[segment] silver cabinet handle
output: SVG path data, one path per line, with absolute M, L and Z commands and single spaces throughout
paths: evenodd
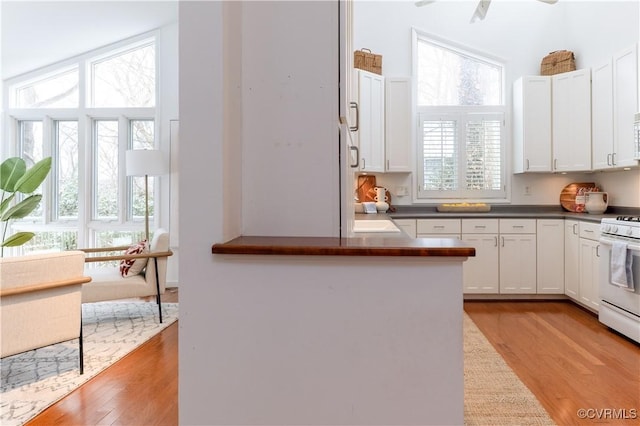
M 596 247 L 596 257 L 600 257 L 599 250 L 600 245 L 598 244 Z
M 355 109 L 356 113 L 356 121 L 355 126 L 352 126 L 348 129 L 353 132 L 360 130 L 359 129 L 359 108 L 357 102 L 350 102 L 350 108 Z
M 366 168 L 366 160 L 363 156 L 362 161 L 362 170 L 365 170 Z
M 529 170 L 530 168 L 530 162 L 528 158 L 526 161 L 526 170 Z
M 572 225 L 573 227 L 573 234 L 575 235 L 579 234 L 577 232 L 577 228 L 578 224 L 577 223 Z
M 607 157 L 607 165 L 610 166 L 612 165 L 612 161 L 611 163 L 612 158 L 612 154 L 608 154 Z
M 494 238 L 494 247 L 497 247 L 498 245 L 498 238 L 496 235 Z
M 475 225 L 474 228 L 479 229 L 484 229 L 487 227 L 484 225 Z
M 501 237 L 501 246 L 504 247 L 505 245 L 505 238 L 503 237 Z
M 553 165 L 554 170 L 557 170 L 557 161 L 559 160 L 555 159 L 554 160 L 554 167 Z
M 350 167 L 353 168 L 358 168 L 359 166 L 359 148 L 356 146 L 350 146 L 349 149 L 353 151 L 355 151 L 356 155 L 355 158 L 356 156 L 355 164 L 351 164 Z
M 612 160 L 611 159 L 612 163 L 611 165 L 614 166 L 616 165 L 616 156 L 617 152 L 616 154 L 615 152 L 611 154 Z

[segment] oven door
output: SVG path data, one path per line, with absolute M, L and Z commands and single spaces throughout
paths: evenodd
M 640 243 L 636 240 L 628 240 L 628 245 L 627 249 L 632 251 L 633 258 L 632 273 L 633 271 L 634 292 L 621 288 L 611 283 L 611 271 L 610 267 L 611 257 L 611 249 L 613 241 L 627 240 L 625 238 L 613 238 L 604 236 L 600 238 L 601 249 L 600 254 L 600 260 L 599 295 L 601 300 L 624 310 L 636 316 L 640 316 Z

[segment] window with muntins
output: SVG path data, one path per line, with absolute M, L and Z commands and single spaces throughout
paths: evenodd
M 127 177 L 124 162 L 126 149 L 157 149 L 157 72 L 156 37 L 147 35 L 132 41 L 122 42 L 81 55 L 24 76 L 12 79 L 5 83 L 6 99 L 7 135 L 13 148 L 3 150 L 6 156 L 20 156 L 26 160 L 28 166 L 49 155 L 53 160 L 52 170 L 39 190 L 43 196 L 40 206 L 28 217 L 12 223 L 11 232 L 30 230 L 37 236 L 24 246 L 14 249 L 16 254 L 56 249 L 65 250 L 80 247 L 123 245 L 141 240 L 144 233 L 144 177 Z M 150 220 L 154 221 L 154 205 L 158 203 L 153 177 L 149 177 Z
M 503 98 L 503 83 L 504 67 L 500 62 L 454 45 L 445 43 L 414 30 L 414 53 L 417 88 L 417 108 L 418 114 L 417 151 L 418 198 L 426 200 L 478 199 L 506 199 L 505 174 L 505 108 Z

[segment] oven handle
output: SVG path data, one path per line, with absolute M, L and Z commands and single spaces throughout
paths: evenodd
M 612 246 L 613 242 L 616 241 L 623 241 L 627 242 L 627 249 L 630 250 L 640 252 L 640 243 L 628 242 L 625 240 L 618 239 L 606 237 L 601 237 L 599 240 L 600 244 L 608 246 Z

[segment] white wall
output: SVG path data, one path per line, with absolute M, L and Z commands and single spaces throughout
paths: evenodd
M 339 231 L 338 126 L 338 4 L 334 2 L 210 2 L 187 1 L 179 3 L 180 133 L 180 267 L 180 424 L 206 424 L 211 421 L 208 387 L 215 379 L 207 368 L 216 355 L 216 339 L 203 337 L 212 318 L 210 304 L 225 281 L 229 283 L 230 267 L 211 254 L 211 245 L 244 234 L 337 236 Z
M 355 1 L 354 49 L 366 47 L 383 56 L 383 74 L 389 76 L 411 76 L 411 27 L 417 28 L 431 34 L 505 60 L 507 68 L 506 79 L 506 99 L 510 104 L 512 83 L 519 75 L 538 74 L 541 59 L 550 51 L 564 49 L 575 51 L 577 67 L 589 67 L 601 62 L 608 56 L 638 41 L 639 27 L 639 5 L 637 1 L 575 1 L 567 0 L 551 5 L 536 1 L 493 1 L 485 20 L 468 24 L 477 1 L 440 1 L 417 8 L 412 1 Z M 537 175 L 510 176 L 511 204 L 558 204 L 560 191 L 568 183 L 579 181 L 594 181 L 611 193 L 614 205 L 640 207 L 640 187 L 637 170 L 628 172 L 556 175 L 549 174 Z M 397 187 L 415 185 L 415 176 L 403 174 L 376 175 L 377 183 L 389 188 L 395 205 L 411 204 L 411 197 L 395 196 Z M 527 186 L 530 194 L 525 195 Z

